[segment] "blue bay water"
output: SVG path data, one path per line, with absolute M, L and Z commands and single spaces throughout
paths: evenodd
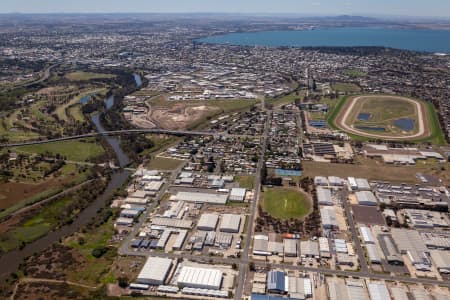
M 323 46 L 336 47 L 343 46 L 347 47 L 356 46 L 379 46 L 400 49 L 430 52 L 450 53 L 450 30 L 407 29 L 341 27 L 339 28 L 320 29 L 299 31 L 266 31 L 256 32 L 234 33 L 198 39 L 199 42 L 218 44 L 229 44 L 247 46 L 260 46 L 277 47 L 282 46 L 305 47 L 316 47 Z

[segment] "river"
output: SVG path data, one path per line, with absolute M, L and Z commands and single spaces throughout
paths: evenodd
M 20 264 L 27 257 L 45 249 L 62 238 L 70 235 L 76 232 L 82 227 L 90 222 L 98 214 L 98 210 L 105 207 L 106 201 L 111 198 L 116 190 L 124 184 L 131 174 L 131 171 L 121 170 L 115 172 L 111 177 L 111 179 L 102 195 L 101 195 L 77 216 L 73 223 L 66 225 L 27 245 L 21 250 L 15 250 L 0 256 L 0 276 L 6 276 L 18 270 Z M 115 137 L 103 136 L 112 148 L 118 160 L 121 167 L 127 166 L 130 162 L 130 160 L 121 147 L 119 138 Z M 92 121 L 99 132 L 104 132 L 105 130 L 100 121 L 99 114 L 92 116 Z M 105 106 L 108 111 L 114 105 L 114 95 L 105 100 Z M 136 74 L 134 76 L 137 87 L 141 87 L 142 83 L 140 76 Z

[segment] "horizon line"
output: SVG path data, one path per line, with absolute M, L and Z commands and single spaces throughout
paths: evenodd
M 319 17 L 344 17 L 342 16 L 353 17 L 378 18 L 388 17 L 393 18 L 405 18 L 428 19 L 450 19 L 450 16 L 422 16 L 402 14 L 366 14 L 368 13 L 334 14 L 308 13 L 276 12 L 225 12 L 213 11 L 207 12 L 197 11 L 175 12 L 102 12 L 61 12 L 22 12 L 0 12 L 0 15 L 217 15 L 240 16 L 250 16 L 255 15 L 274 16 Z

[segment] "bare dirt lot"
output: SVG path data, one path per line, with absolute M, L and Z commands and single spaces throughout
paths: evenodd
M 198 106 L 189 106 L 177 105 L 172 108 L 153 108 L 151 114 L 151 119 L 160 126 L 157 127 L 177 130 L 178 129 L 185 129 L 192 124 L 201 120 L 205 118 L 212 113 L 220 111 L 219 107 L 214 107 L 202 105 Z
M 32 183 L 10 182 L 0 184 L 0 208 L 5 208 L 10 206 L 16 203 L 21 200 L 28 198 L 43 192 L 49 189 L 49 187 L 60 187 L 61 183 L 56 179 L 52 179 L 45 182 L 37 184 Z

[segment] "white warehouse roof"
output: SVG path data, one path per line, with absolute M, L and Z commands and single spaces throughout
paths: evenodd
M 222 271 L 215 269 L 211 269 L 201 268 L 195 267 L 183 266 L 178 277 L 177 282 L 179 286 L 184 287 L 198 288 L 218 290 L 220 289 L 222 281 L 223 273 Z
M 143 267 L 137 278 L 137 282 L 146 284 L 159 285 L 164 284 L 167 277 L 169 273 L 173 263 L 171 259 L 155 257 L 149 257 Z
M 338 223 L 335 209 L 332 207 L 324 207 L 320 209 L 320 211 L 322 226 L 325 228 L 331 228 L 338 227 Z
M 371 300 L 387 300 L 391 299 L 387 288 L 385 284 L 381 283 L 369 283 L 368 285 L 368 289 L 370 297 Z
M 356 183 L 358 187 L 359 190 L 370 190 L 370 185 L 367 180 L 368 179 L 360 178 L 356 178 Z
M 365 244 L 374 244 L 375 242 L 373 235 L 369 227 L 364 226 L 360 226 L 359 229 L 361 236 Z
M 240 215 L 232 214 L 223 214 L 219 230 L 223 232 L 228 232 L 237 233 L 239 232 L 241 220 L 241 216 Z
M 332 200 L 331 193 L 332 192 L 328 189 L 325 189 L 321 187 L 317 187 L 316 191 L 317 193 L 318 203 L 321 205 L 332 205 L 334 204 Z
M 375 206 L 377 205 L 377 200 L 375 196 L 372 192 L 368 191 L 359 191 L 355 193 L 357 200 L 360 205 L 364 205 Z
M 370 262 L 375 263 L 381 263 L 381 259 L 378 251 L 376 247 L 376 245 L 372 244 L 367 244 L 366 246 L 368 257 Z
M 300 253 L 303 258 L 303 256 L 308 257 L 318 257 L 319 255 L 319 243 L 315 241 L 312 241 L 309 240 L 305 241 L 301 241 L 300 244 Z
M 204 203 L 217 204 L 225 204 L 227 201 L 228 195 L 226 194 L 207 193 L 185 192 L 178 192 L 177 194 L 172 196 L 171 200 L 181 201 L 194 202 Z
M 229 200 L 232 201 L 244 201 L 246 193 L 246 189 L 244 188 L 232 188 L 230 193 Z
M 202 214 L 199 220 L 197 227 L 198 229 L 203 230 L 210 231 L 215 230 L 218 222 L 219 216 L 216 214 Z

